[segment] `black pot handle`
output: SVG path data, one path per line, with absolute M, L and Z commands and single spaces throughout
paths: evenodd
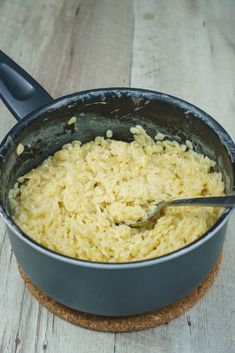
M 4 53 L 0 49 L 0 97 L 17 120 L 20 120 L 27 115 L 41 106 L 53 101 L 53 98 L 27 73 L 18 65 L 10 58 Z

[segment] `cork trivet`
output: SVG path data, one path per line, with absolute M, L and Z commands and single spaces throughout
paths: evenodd
M 126 332 L 142 330 L 155 327 L 160 325 L 165 324 L 183 314 L 187 310 L 191 308 L 195 303 L 199 301 L 211 286 L 216 278 L 221 263 L 222 255 L 220 255 L 217 260 L 210 274 L 202 281 L 200 285 L 183 298 L 168 306 L 155 311 L 150 312 L 150 313 L 126 317 L 109 317 L 93 315 L 71 309 L 53 300 L 36 287 L 26 276 L 20 266 L 19 269 L 22 279 L 33 296 L 51 312 L 61 318 L 65 320 L 81 327 L 97 331 L 110 332 Z

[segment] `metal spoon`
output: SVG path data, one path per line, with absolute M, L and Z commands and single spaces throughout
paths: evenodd
M 159 218 L 161 210 L 165 208 L 165 207 L 176 206 L 200 206 L 227 207 L 234 207 L 235 205 L 235 196 L 223 196 L 221 197 L 204 197 L 198 198 L 184 199 L 174 200 L 169 202 L 165 202 L 163 201 L 155 205 L 154 211 L 149 215 L 143 219 L 139 221 L 129 224 L 128 225 L 132 227 L 141 227 L 147 225 L 149 221 L 152 221 L 158 218 Z

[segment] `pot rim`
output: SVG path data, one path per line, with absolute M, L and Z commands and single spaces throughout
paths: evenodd
M 114 87 L 108 88 L 100 88 L 83 91 L 61 97 L 41 107 L 29 114 L 13 126 L 2 141 L 0 145 L 0 158 L 3 159 L 5 154 L 8 149 L 8 145 L 20 133 L 22 129 L 26 128 L 31 122 L 40 118 L 47 113 L 65 107 L 73 106 L 79 102 L 83 102 L 88 99 L 95 98 L 100 95 L 104 98 L 108 94 L 113 94 L 120 98 L 122 94 L 133 98 L 149 100 L 156 100 L 168 103 L 194 115 L 197 118 L 201 120 L 215 132 L 225 146 L 231 160 L 234 169 L 235 171 L 235 144 L 224 128 L 214 119 L 204 111 L 192 104 L 179 98 L 160 92 L 139 88 Z M 65 262 L 69 264 L 84 267 L 100 269 L 130 269 L 154 265 L 171 260 L 186 254 L 200 246 L 211 238 L 221 228 L 225 225 L 231 212 L 232 208 L 227 209 L 220 217 L 214 225 L 198 239 L 193 242 L 188 244 L 184 247 L 167 254 L 154 258 L 130 262 L 111 263 L 105 262 L 96 262 L 69 257 L 55 252 L 37 243 L 20 229 L 14 222 L 10 216 L 5 212 L 0 199 L 0 213 L 8 226 L 19 238 L 34 249 L 59 261 Z

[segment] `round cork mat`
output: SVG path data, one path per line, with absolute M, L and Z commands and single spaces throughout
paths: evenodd
M 135 316 L 123 317 L 112 317 L 98 316 L 74 310 L 60 304 L 49 297 L 40 290 L 27 278 L 22 269 L 19 266 L 19 271 L 22 278 L 27 287 L 34 297 L 52 313 L 65 320 L 81 327 L 97 331 L 108 332 L 128 332 L 142 330 L 155 327 L 160 325 L 165 324 L 183 314 L 187 310 L 191 308 L 195 303 L 199 301 L 211 286 L 215 280 L 221 263 L 222 255 L 220 255 L 217 260 L 212 270 L 206 278 L 202 281 L 200 285 L 183 298 L 168 306 L 152 312 Z

